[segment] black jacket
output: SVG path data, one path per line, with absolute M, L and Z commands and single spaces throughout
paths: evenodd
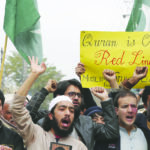
M 74 125 L 80 138 L 81 138 L 83 143 L 87 146 L 88 150 L 93 150 L 94 146 L 95 140 L 105 141 L 109 140 L 116 139 L 119 137 L 119 126 L 117 117 L 115 111 L 114 107 L 113 102 L 110 98 L 109 100 L 102 102 L 102 106 L 104 117 L 105 125 L 101 124 L 96 124 L 96 123 L 92 121 L 91 117 L 87 116 L 80 115 L 78 119 L 75 120 Z M 37 118 L 38 114 L 38 110 L 45 98 L 48 94 L 46 91 L 47 90 L 43 88 L 33 96 L 31 101 L 28 103 L 27 108 L 30 108 L 30 112 L 32 119 L 33 119 Z
M 3 125 L 1 121 L 0 122 L 0 145 L 4 145 L 9 147 L 13 149 L 11 150 L 25 150 L 24 147 L 22 138 L 15 132 L 7 128 Z

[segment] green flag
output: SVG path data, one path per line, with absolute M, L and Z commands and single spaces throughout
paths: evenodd
M 129 20 L 126 30 L 127 31 L 150 31 L 150 0 L 134 0 L 134 4 L 133 7 Z
M 40 63 L 42 60 L 43 55 L 42 52 L 42 42 L 40 32 L 40 25 L 39 20 L 40 16 L 37 9 L 37 5 L 36 0 L 6 0 L 5 12 L 4 23 L 4 29 L 7 35 L 13 43 L 16 48 L 21 55 L 22 56 L 24 57 L 27 62 L 29 62 L 28 60 L 28 56 L 37 56 Z

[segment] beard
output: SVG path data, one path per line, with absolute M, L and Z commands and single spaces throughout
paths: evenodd
M 75 107 L 74 111 L 75 110 L 74 112 L 75 116 L 74 115 L 74 120 L 78 119 L 79 116 L 81 111 L 81 107 L 79 106 L 75 106 L 74 109 Z
M 51 128 L 53 128 L 55 132 L 55 135 L 57 135 L 61 137 L 67 137 L 73 130 L 73 122 L 68 129 L 60 129 L 59 124 L 58 126 L 58 122 L 55 117 L 54 115 L 52 122 L 51 120 Z

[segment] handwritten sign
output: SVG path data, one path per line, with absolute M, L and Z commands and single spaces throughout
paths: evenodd
M 108 83 L 104 78 L 102 72 L 106 69 L 110 69 L 115 71 L 116 72 L 117 80 L 118 84 L 122 81 L 127 78 L 130 78 L 133 74 L 134 71 L 137 66 L 148 66 L 149 69 L 150 67 L 150 32 L 111 32 L 89 31 L 82 31 L 81 33 L 80 44 L 80 60 L 85 66 L 86 72 L 81 76 L 81 80 L 83 87 L 87 87 L 102 86 L 106 88 L 110 88 Z M 146 78 L 142 79 L 134 88 L 142 88 L 147 85 L 150 85 L 150 71 L 149 71 Z

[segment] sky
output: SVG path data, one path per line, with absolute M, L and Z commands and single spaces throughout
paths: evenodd
M 40 19 L 42 40 L 43 46 L 43 51 L 44 57 L 46 57 L 50 65 L 56 66 L 57 70 L 61 71 L 65 76 L 63 79 L 78 78 L 75 73 L 75 68 L 80 60 L 80 31 L 125 31 L 126 26 L 128 21 L 130 12 L 132 8 L 133 0 L 74 0 L 76 1 L 70 0 L 37 0 L 38 4 L 39 12 L 41 17 Z M 0 48 L 4 48 L 5 34 L 3 28 L 3 24 L 5 5 L 5 0 L 0 0 L 0 9 L 2 13 L 0 15 Z M 11 51 L 15 51 L 15 49 L 10 41 L 8 40 L 7 50 L 6 55 L 10 55 Z M 127 14 L 125 18 L 122 15 Z

